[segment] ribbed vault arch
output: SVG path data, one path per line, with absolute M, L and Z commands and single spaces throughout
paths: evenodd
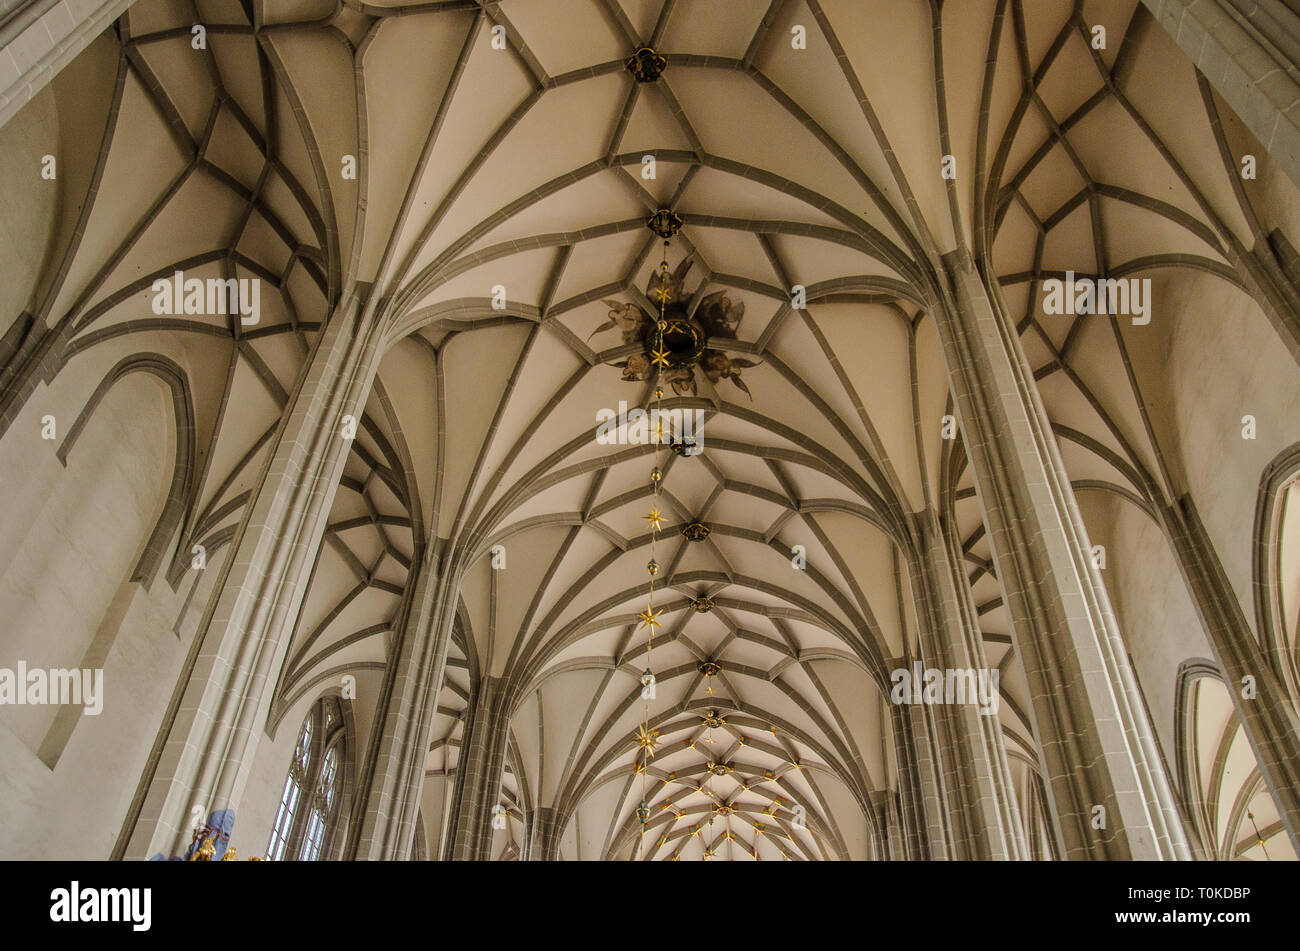
M 509 733 L 497 752 L 511 811 L 531 827 L 496 837 L 492 854 L 528 855 L 544 809 L 552 856 L 630 858 L 637 835 L 633 730 L 646 645 L 634 622 L 646 590 L 648 467 L 661 465 L 667 526 L 659 542 L 666 626 L 653 651 L 660 689 L 650 719 L 673 750 L 651 773 L 661 786 L 643 857 L 699 857 L 734 844 L 750 856 L 776 857 L 752 833 L 778 797 L 807 808 L 806 830 L 768 813 L 790 858 L 883 856 L 889 850 L 882 803 L 899 793 L 887 698 L 890 667 L 919 654 L 925 620 L 917 531 L 933 515 L 950 559 L 964 567 L 965 618 L 1004 679 L 1000 730 L 1026 795 L 1035 788 L 1032 710 L 962 433 L 942 435 L 955 406 L 937 326 L 953 296 L 942 256 L 967 247 L 1017 334 L 1073 487 L 1117 495 L 1167 526 L 1182 500 L 1205 495 L 1158 363 L 1173 346 L 1125 320 L 1044 315 L 1044 281 L 1066 276 L 1150 278 L 1160 294 L 1214 294 L 1294 360 L 1300 349 L 1300 292 L 1284 269 L 1290 211 L 1274 209 L 1264 184 L 1240 179 L 1237 157 L 1259 147 L 1136 0 L 882 0 L 868 30 L 855 0 L 736 0 L 723 16 L 689 0 L 574 0 L 561 17 L 536 0 L 429 0 L 417 3 L 139 0 L 96 46 L 100 74 L 114 78 L 102 122 L 79 143 L 89 171 L 61 199 L 77 211 L 0 350 L 0 415 L 6 428 L 41 385 L 86 356 L 130 364 L 155 347 L 193 390 L 194 464 L 185 467 L 184 518 L 165 518 L 175 586 L 192 543 L 215 552 L 236 537 L 328 319 L 355 294 L 377 339 L 373 382 L 361 407 L 274 694 L 268 733 L 294 702 L 352 672 L 380 696 L 425 576 L 435 575 L 452 607 L 425 771 L 453 774 L 474 706 L 499 681 Z M 665 408 L 704 412 L 704 454 L 687 459 L 648 445 L 600 446 L 593 437 L 597 410 L 648 403 L 652 383 L 624 378 L 614 365 L 638 354 L 609 323 L 618 307 L 654 308 L 645 290 L 662 248 L 644 222 L 659 207 L 679 212 L 684 228 L 666 253 L 692 314 L 722 295 L 745 319 L 707 345 L 744 372 L 669 393 Z M 253 327 L 233 315 L 152 315 L 148 290 L 175 272 L 262 281 L 263 316 Z M 719 755 L 745 754 L 746 782 L 702 792 L 708 756 L 691 745 L 701 714 L 715 708 L 729 721 L 716 738 Z M 656 84 L 636 84 L 622 63 L 641 44 L 661 49 L 670 65 Z M 749 823 L 741 841 L 688 830 L 721 805 Z M 703 696 L 702 660 L 719 663 L 718 694 Z M 693 520 L 710 526 L 708 540 L 689 543 L 677 533 Z M 195 13 L 208 22 L 207 48 L 189 45 Z M 423 814 L 431 840 L 446 833 L 429 806 Z M 1108 26 L 1108 47 L 1092 48 L 1092 24 Z M 1040 798 L 1018 806 L 1042 828 Z

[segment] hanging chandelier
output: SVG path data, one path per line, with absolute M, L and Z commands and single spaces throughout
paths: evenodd
M 642 721 L 635 735 L 634 770 L 642 776 L 641 799 L 635 811 L 639 824 L 638 855 L 643 855 L 645 828 L 649 820 L 648 766 L 659 740 L 659 732 L 650 727 L 650 703 L 656 683 L 652 660 L 654 633 L 661 625 L 659 618 L 663 611 L 655 609 L 655 581 L 661 569 L 656 557 L 656 542 L 666 520 L 658 504 L 663 478 L 662 469 L 656 464 L 651 468 L 649 479 L 652 501 L 649 511 L 643 518 L 650 529 L 650 557 L 646 565 L 648 580 L 647 607 L 637 616 L 647 633 L 646 668 L 640 679 L 644 704 Z M 668 209 L 659 209 L 647 222 L 647 227 L 663 240 L 663 254 L 659 267 L 657 301 L 659 314 L 648 336 L 650 364 L 654 371 L 654 419 L 662 419 L 662 400 L 664 393 L 664 370 L 696 361 L 703 344 L 703 339 L 691 335 L 689 326 L 684 330 L 667 317 L 667 306 L 672 297 L 667 255 L 671 240 L 680 230 L 682 219 Z M 640 50 L 628 63 L 629 70 L 644 52 L 655 56 L 651 50 Z M 657 445 L 667 441 L 671 436 L 660 431 L 656 436 Z M 661 71 L 663 58 L 659 57 Z
M 625 379 L 652 380 L 652 419 L 663 419 L 662 404 L 667 384 L 679 393 L 694 390 L 692 373 L 714 352 L 706 350 L 706 341 L 712 333 L 732 334 L 744 308 L 713 300 L 710 306 L 730 317 L 702 323 L 686 314 L 683 281 L 690 257 L 671 273 L 667 256 L 672 239 L 679 234 L 684 220 L 668 208 L 659 208 L 647 219 L 646 225 L 663 243 L 662 259 L 649 283 L 647 295 L 658 311 L 654 318 L 644 315 L 625 331 L 625 343 L 640 341 L 644 347 L 645 370 L 631 358 L 623 365 Z M 633 773 L 641 776 L 641 796 L 634 812 L 638 825 L 637 857 L 645 857 L 645 831 L 651 820 L 649 764 L 661 743 L 659 730 L 652 728 L 650 705 L 656 684 L 653 660 L 654 639 L 665 609 L 656 607 L 657 583 L 663 567 L 656 556 L 659 537 L 668 522 L 660 503 L 664 474 L 657 457 L 658 447 L 668 448 L 682 458 L 702 453 L 702 442 L 687 433 L 664 432 L 662 423 L 652 442 L 656 447 L 656 459 L 649 472 L 650 508 L 642 518 L 648 525 L 650 552 L 645 566 L 647 574 L 647 604 L 637 616 L 638 629 L 646 632 L 646 665 L 640 679 L 643 708 L 641 721 L 632 737 L 634 745 Z M 708 781 L 736 773 L 736 764 L 710 756 L 694 789 L 718 803 Z M 688 542 L 704 541 L 712 533 L 708 524 L 692 519 L 679 532 Z M 721 667 L 709 658 L 696 665 L 711 697 L 714 693 L 713 679 L 721 673 Z M 709 707 L 701 720 L 706 731 L 728 728 L 721 708 Z M 694 613 L 707 614 L 716 606 L 712 598 L 703 592 L 689 602 Z M 727 820 L 735 811 L 731 805 L 715 806 L 704 825 L 710 825 L 715 815 Z M 640 50 L 627 65 L 635 73 L 633 60 L 654 66 L 650 50 Z M 626 316 L 611 303 L 611 323 L 605 326 L 621 326 L 618 318 Z M 662 848 L 667 842 L 667 833 L 659 835 L 654 847 Z M 701 835 L 699 823 L 690 830 L 692 838 Z M 674 807 L 671 813 L 680 820 L 686 813 Z M 732 370 L 730 378 L 740 386 L 738 370 Z M 714 849 L 705 847 L 705 860 L 714 857 Z M 660 811 L 672 808 L 671 799 L 660 804 Z M 676 861 L 681 849 L 680 844 L 669 857 Z M 662 782 L 666 786 L 677 774 L 671 772 Z M 736 841 L 728 825 L 726 840 Z M 688 738 L 685 746 L 694 748 L 694 742 Z

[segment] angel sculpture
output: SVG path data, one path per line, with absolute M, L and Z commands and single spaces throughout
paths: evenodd
M 663 373 L 663 381 L 672 386 L 677 395 L 696 395 L 696 383 L 692 366 L 683 366 L 681 367 L 670 367 Z
M 621 331 L 624 344 L 631 344 L 642 340 L 651 320 L 640 307 L 633 303 L 622 303 L 604 298 L 602 302 L 609 308 L 607 321 L 592 331 L 588 339 L 598 333 L 616 327 Z
M 623 371 L 621 379 L 626 382 L 630 381 L 645 382 L 651 379 L 651 363 L 649 358 L 645 353 L 631 354 L 627 360 L 612 364 Z
M 725 291 L 716 291 L 702 299 L 696 312 L 696 317 L 710 337 L 735 339 L 745 311 L 745 305 L 743 301 L 732 302 Z
M 712 383 L 716 385 L 721 379 L 729 379 L 752 399 L 752 395 L 747 386 L 741 379 L 740 369 L 756 366 L 756 362 L 740 359 L 733 359 L 723 352 L 718 350 L 709 349 L 705 351 L 702 359 L 704 376 Z
M 702 298 L 696 312 L 696 318 L 711 339 L 736 339 L 738 329 L 744 317 L 745 305 L 743 301 L 732 301 L 724 291 L 716 291 Z M 752 395 L 747 386 L 741 379 L 740 370 L 758 365 L 755 361 L 730 358 L 726 353 L 715 349 L 706 349 L 701 357 L 702 370 L 706 378 L 715 385 L 722 379 L 729 379 L 752 399 Z
M 649 300 L 657 305 L 662 301 L 666 311 L 675 307 L 680 310 L 682 303 L 683 289 L 685 278 L 693 264 L 693 259 L 689 257 L 683 260 L 672 273 L 661 267 L 652 272 L 647 285 L 646 295 Z

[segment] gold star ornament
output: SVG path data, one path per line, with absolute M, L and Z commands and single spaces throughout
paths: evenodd
M 659 731 L 655 730 L 647 731 L 645 725 L 643 724 L 638 727 L 635 737 L 639 749 L 646 751 L 648 756 L 653 757 L 655 754 L 655 747 L 659 741 Z
M 652 632 L 661 627 L 661 623 L 657 619 L 664 611 L 653 611 L 652 606 L 648 606 L 646 610 L 637 615 L 638 619 L 642 621 L 641 627 L 648 627 Z

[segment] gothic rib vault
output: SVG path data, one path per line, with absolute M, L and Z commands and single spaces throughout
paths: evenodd
M 734 0 L 436 0 L 414 4 L 138 0 L 0 132 L 18 278 L 0 291 L 13 323 L 0 349 L 6 605 L 15 619 L 5 656 L 108 664 L 104 722 L 73 723 L 41 710 L 5 711 L 14 815 L 55 794 L 95 827 L 91 857 L 175 854 L 195 805 L 235 808 L 240 854 L 263 852 L 299 727 L 312 703 L 352 678 L 342 808 L 328 854 L 336 858 L 729 859 L 1292 857 L 1298 832 L 1295 609 L 1260 566 L 1259 546 L 1285 547 L 1289 580 L 1296 533 L 1256 533 L 1257 512 L 1286 502 L 1260 475 L 1300 439 L 1298 192 L 1139 0 Z M 656 312 L 645 291 L 662 246 L 644 223 L 660 207 L 684 220 L 667 260 L 686 269 L 685 308 L 744 307 L 733 334 L 708 339 L 724 370 L 666 394 L 665 406 L 705 413 L 704 451 L 695 457 L 592 438 L 601 408 L 647 404 L 653 384 L 613 367 L 639 350 L 606 326 L 626 303 Z M 641 832 L 634 736 L 640 721 L 649 466 L 663 467 L 660 603 L 649 821 Z M 891 705 L 890 671 L 916 662 L 1000 672 L 998 715 Z M 1044 281 L 1066 275 L 1151 278 L 1152 321 L 1043 314 Z M 154 313 L 152 284 L 175 274 L 261 280 L 260 318 Z M 148 421 L 133 489 L 121 489 L 118 524 L 72 509 L 73 486 L 94 482 L 97 455 Z M 81 854 L 87 827 L 6 829 L 8 855 Z M 647 44 L 669 61 L 657 83 L 635 83 L 623 60 Z M 23 178 L 44 151 L 58 154 L 58 181 L 43 189 Z M 1244 706 L 1227 685 L 1258 675 L 1262 700 Z M 106 770 L 115 776 L 94 804 L 77 788 Z M 39 436 L 44 414 L 59 420 L 58 455 Z M 1086 820 L 1101 802 L 1113 823 L 1094 836 Z M 1258 442 L 1237 436 L 1245 414 L 1258 420 Z M 1258 179 L 1237 174 L 1244 154 L 1258 157 Z M 699 542 L 679 534 L 693 520 L 711 529 Z

